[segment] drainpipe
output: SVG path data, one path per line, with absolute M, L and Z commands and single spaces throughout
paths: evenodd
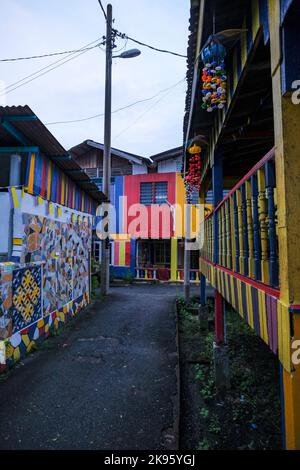
M 22 159 L 20 155 L 16 154 L 12 154 L 10 158 L 10 164 L 9 185 L 10 187 L 15 186 L 20 186 L 21 182 L 21 163 Z M 11 208 L 10 212 L 9 223 L 9 237 L 8 256 L 8 260 L 10 260 L 12 256 L 13 234 L 14 208 Z

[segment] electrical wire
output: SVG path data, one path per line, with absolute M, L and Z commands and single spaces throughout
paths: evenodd
M 107 21 L 107 16 L 101 0 L 98 0 L 100 6 L 106 21 Z
M 138 100 L 128 105 L 118 108 L 117 109 L 112 111 L 112 114 L 119 112 L 132 107 L 138 104 L 145 102 L 150 101 L 154 99 L 161 94 L 166 92 L 172 89 L 180 83 L 184 81 L 186 79 L 185 78 L 178 82 L 177 82 L 169 87 L 162 90 L 161 90 L 154 95 L 148 98 Z M 84 118 L 76 119 L 72 120 L 60 121 L 45 123 L 45 125 L 51 126 L 49 125 L 68 124 L 73 123 L 82 122 L 105 116 L 104 115 L 104 113 L 100 113 L 102 114 L 98 114 Z
M 76 50 L 71 50 L 58 52 L 43 54 L 39 55 L 35 55 L 26 57 L 8 58 L 4 59 L 0 59 L 0 62 L 9 62 L 27 60 L 36 59 L 49 57 L 61 55 L 70 54 L 76 53 L 81 51 L 84 49 L 74 49 Z M 84 50 L 89 50 L 92 48 L 87 48 Z
M 71 53 L 65 57 L 54 62 L 36 71 L 9 85 L 0 91 L 1 92 L 0 97 L 5 95 L 19 88 L 24 85 L 25 85 L 57 68 L 87 52 L 88 51 L 97 47 L 99 47 L 99 43 L 89 48 L 90 45 L 100 40 L 98 39 L 88 44 L 81 49 L 80 48 L 78 54 Z
M 142 46 L 146 47 L 150 49 L 158 52 L 165 53 L 180 57 L 185 58 L 188 56 L 178 53 L 168 50 L 158 48 L 140 41 L 129 36 L 124 33 L 119 32 L 118 30 L 113 30 L 115 31 L 117 36 L 121 37 L 124 39 L 126 38 L 131 41 Z
M 149 107 L 149 108 L 139 115 L 137 119 L 132 123 L 120 132 L 120 133 L 113 137 L 113 139 L 117 139 L 118 138 L 129 129 L 139 122 L 141 118 L 149 112 L 160 102 L 173 91 L 173 89 L 186 80 L 186 77 L 183 78 L 183 79 L 171 86 L 165 94 Z
M 12 87 L 20 83 L 25 80 L 34 76 L 58 63 L 65 61 L 67 58 L 75 54 L 71 53 L 68 56 L 57 60 L 57 61 L 52 62 L 46 66 L 36 71 L 9 85 L 3 90 L 1 91 L 7 90 Z M 96 42 L 97 42 L 101 39 L 100 38 L 96 40 L 82 47 L 82 48 L 78 50 L 80 52 L 87 48 Z M 96 47 L 98 44 L 95 46 Z

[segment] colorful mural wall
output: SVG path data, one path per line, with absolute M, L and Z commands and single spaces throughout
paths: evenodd
M 47 158 L 41 154 L 31 153 L 28 162 L 26 180 L 26 186 L 28 193 L 35 195 L 40 196 L 46 200 L 49 200 L 79 211 L 91 213 L 95 208 L 95 205 L 91 199 L 91 198 L 77 187 L 75 183 Z
M 32 349 L 34 344 L 50 334 L 51 329 L 59 327 L 60 322 L 64 322 L 79 312 L 79 310 L 89 302 L 90 292 L 90 264 L 93 217 L 89 214 L 77 211 L 58 205 L 49 213 L 48 202 L 30 195 L 22 191 L 11 188 L 11 198 L 13 211 L 13 244 L 14 262 L 0 263 L 0 366 L 10 365 Z

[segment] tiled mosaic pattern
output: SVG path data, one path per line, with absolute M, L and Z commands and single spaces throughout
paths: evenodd
M 80 223 L 64 223 L 40 216 L 36 216 L 28 214 L 23 214 L 23 223 L 24 227 L 23 246 L 21 261 L 26 263 L 31 262 L 44 261 L 43 294 L 43 314 L 47 315 L 53 312 L 72 300 L 88 292 L 89 288 L 89 251 L 91 248 L 91 229 L 84 217 Z
M 12 334 L 12 320 L 11 316 L 12 298 L 12 277 L 13 273 L 12 269 L 14 265 L 13 263 L 3 263 L 0 270 L 0 340 L 4 339 L 8 337 Z
M 73 221 L 63 222 L 40 216 L 22 213 L 22 223 L 20 229 L 23 235 L 20 239 L 20 263 L 0 263 L 0 348 L 3 353 L 0 354 L 0 368 L 6 365 L 11 365 L 34 347 L 35 343 L 48 336 L 51 329 L 57 329 L 59 325 L 75 315 L 89 302 L 89 290 L 91 235 L 92 228 L 90 222 L 85 217 L 79 216 Z
M 13 270 L 12 279 L 12 310 L 13 332 L 14 333 L 39 320 L 42 316 L 42 280 L 41 273 L 42 267 L 38 266 L 34 267 Z
M 43 318 L 26 328 L 14 334 L 8 339 L 5 341 L 6 355 L 6 366 L 11 366 L 27 353 L 31 351 L 37 344 L 47 338 L 52 333 L 50 332 L 56 330 L 66 322 L 79 313 L 79 311 L 87 305 L 89 301 L 89 296 L 86 294 L 82 296 L 66 305 L 62 308 Z

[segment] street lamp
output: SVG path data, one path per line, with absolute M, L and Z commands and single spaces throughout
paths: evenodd
M 112 56 L 112 58 L 121 58 L 125 59 L 132 58 L 139 56 L 141 53 L 142 52 L 138 49 L 132 49 L 125 51 L 121 53 L 122 54 L 116 56 Z
M 122 52 L 119 56 L 112 56 L 113 47 L 112 32 L 112 4 L 107 4 L 106 31 L 106 66 L 105 89 L 105 105 L 104 128 L 104 140 L 103 163 L 103 192 L 106 197 L 106 200 L 109 204 L 110 198 L 111 161 L 111 100 L 112 78 L 112 58 L 122 58 L 126 59 L 139 56 L 141 53 L 137 48 Z M 102 295 L 107 295 L 109 291 L 109 269 L 110 253 L 109 230 L 109 214 L 107 212 L 106 225 L 103 229 L 107 236 L 102 240 L 101 259 L 101 291 Z

